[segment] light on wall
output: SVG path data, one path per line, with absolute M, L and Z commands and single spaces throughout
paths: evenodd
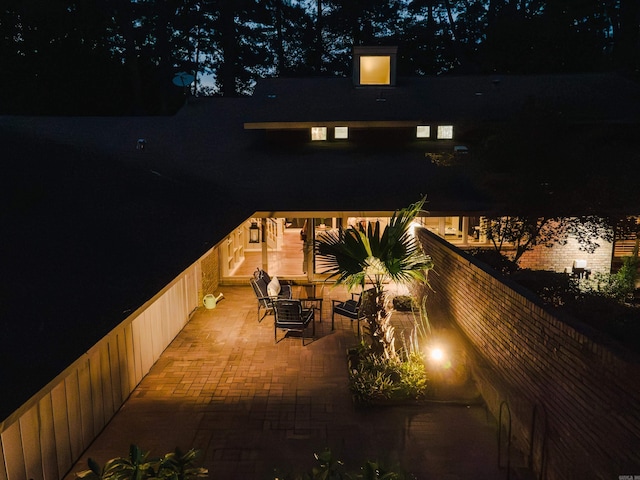
M 259 236 L 260 230 L 257 225 L 257 222 L 253 221 L 249 229 L 249 243 L 259 243 Z

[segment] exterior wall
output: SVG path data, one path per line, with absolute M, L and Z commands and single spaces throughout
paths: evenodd
M 106 424 L 112 418 L 169 344 L 189 320 L 191 312 L 201 303 L 200 259 L 114 329 L 4 421 L 0 425 L 0 480 L 54 480 L 63 478 Z
M 599 242 L 600 246 L 592 253 L 588 253 L 580 250 L 578 241 L 574 238 L 569 238 L 566 245 L 555 245 L 550 248 L 543 246 L 538 246 L 531 250 L 523 254 L 519 262 L 520 268 L 528 268 L 536 270 L 546 270 L 560 272 L 570 272 L 575 260 L 586 260 L 587 264 L 587 268 L 593 272 L 606 273 L 610 273 L 613 251 L 613 244 L 603 240 Z
M 606 346 L 593 340 L 593 332 L 575 322 L 562 321 L 549 313 L 525 290 L 516 285 L 506 284 L 472 258 L 426 230 L 420 229 L 417 234 L 426 252 L 432 256 L 435 266 L 430 282 L 433 289 L 428 292 L 428 306 L 430 317 L 434 311 L 437 317 L 451 319 L 469 341 L 476 361 L 474 371 L 482 394 L 490 410 L 499 419 L 502 406 L 511 413 L 513 442 L 531 455 L 528 461 L 535 470 L 549 480 L 587 478 L 604 480 L 639 471 L 640 459 L 640 362 L 636 356 L 613 345 Z

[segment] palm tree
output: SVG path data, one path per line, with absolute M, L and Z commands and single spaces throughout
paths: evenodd
M 323 273 L 329 273 L 329 279 L 335 279 L 335 285 L 346 285 L 350 291 L 358 286 L 363 289 L 366 283 L 372 284 L 375 294 L 375 305 L 366 316 L 367 325 L 372 349 L 387 356 L 395 356 L 393 328 L 389 325 L 385 302 L 384 285 L 389 282 L 406 285 L 416 281 L 426 284 L 428 271 L 434 266 L 430 257 L 426 255 L 412 233 L 412 222 L 422 209 L 426 198 L 419 201 L 394 213 L 389 223 L 381 233 L 379 222 L 369 223 L 365 226 L 352 227 L 321 233 L 315 243 L 316 255 L 324 269 Z

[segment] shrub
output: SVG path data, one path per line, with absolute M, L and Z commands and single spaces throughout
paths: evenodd
M 564 305 L 576 299 L 580 294 L 579 284 L 578 279 L 565 274 L 551 271 L 542 271 L 523 269 L 513 272 L 509 277 L 514 281 L 535 293 L 543 300 L 545 304 L 557 307 Z
M 183 454 L 177 447 L 174 452 L 167 453 L 163 457 L 149 458 L 149 451 L 143 451 L 138 445 L 131 445 L 128 457 L 118 457 L 108 460 L 102 468 L 91 457 L 88 461 L 90 469 L 77 473 L 77 477 L 82 480 L 153 480 L 157 479 L 178 480 L 196 480 L 208 476 L 208 469 L 195 466 L 195 461 L 200 452 L 194 448 Z
M 350 383 L 350 389 L 357 404 L 366 405 L 379 401 L 398 400 L 416 400 L 424 397 L 427 389 L 427 379 L 426 372 L 422 357 L 416 353 L 405 355 L 400 355 L 396 358 L 387 358 L 373 353 L 365 348 L 360 347 L 357 354 L 353 355 L 349 365 Z
M 473 256 L 473 257 L 485 263 L 495 270 L 500 272 L 506 275 L 515 272 L 518 268 L 517 264 L 497 251 L 492 249 L 474 249 L 467 252 Z
M 288 475 L 275 472 L 274 480 L 383 480 L 403 480 L 416 479 L 413 475 L 405 473 L 399 465 L 388 465 L 377 460 L 376 461 L 368 460 L 361 466 L 358 472 L 349 472 L 342 461 L 338 460 L 334 455 L 331 450 L 327 448 L 323 452 L 313 454 L 318 464 L 309 473 Z

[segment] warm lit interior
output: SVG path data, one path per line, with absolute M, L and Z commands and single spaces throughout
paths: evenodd
M 325 127 L 312 127 L 311 130 L 311 140 L 314 141 L 320 141 L 327 140 L 327 128 Z
M 451 125 L 439 125 L 437 128 L 437 138 L 440 139 L 453 139 L 453 126 Z
M 418 125 L 416 128 L 416 137 L 419 138 L 429 138 L 431 134 L 430 133 L 430 126 L 426 125 Z
M 335 139 L 348 139 L 348 127 L 344 126 L 336 126 L 334 130 L 334 135 Z
M 323 266 L 317 265 L 313 253 L 313 242 L 323 232 L 359 225 L 365 226 L 369 222 L 379 221 L 382 229 L 388 224 L 390 217 L 346 217 L 290 218 L 250 218 L 231 232 L 220 248 L 221 275 L 226 279 L 237 278 L 245 279 L 260 266 L 277 275 L 293 278 L 311 276 L 322 279 Z M 480 224 L 483 220 L 479 217 L 464 217 L 458 216 L 436 217 L 426 216 L 416 218 L 414 224 L 428 229 L 452 243 L 461 246 L 475 246 L 486 245 L 487 241 L 481 234 Z M 256 237 L 257 242 L 252 241 L 252 237 Z
M 390 85 L 391 81 L 391 56 L 360 56 L 360 85 Z

